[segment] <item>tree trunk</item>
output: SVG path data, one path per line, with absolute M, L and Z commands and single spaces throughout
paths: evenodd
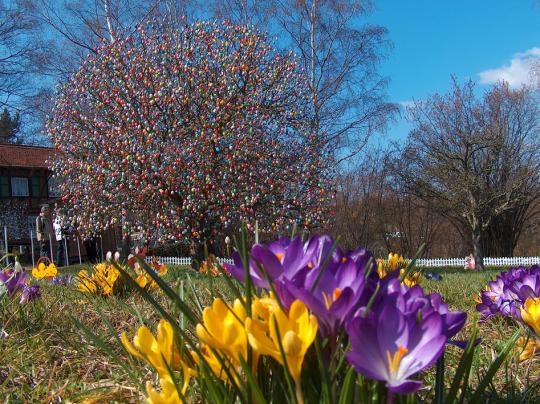
M 481 271 L 485 270 L 484 263 L 484 255 L 482 245 L 482 233 L 480 229 L 474 229 L 472 233 L 472 237 L 473 253 L 475 261 L 475 269 Z
M 115 38 L 112 23 L 112 21 L 110 9 L 110 0 L 105 0 L 104 3 L 104 10 L 105 18 L 107 26 L 107 30 L 109 34 L 111 44 L 115 43 Z
M 189 251 L 191 259 L 191 266 L 194 270 L 199 271 L 201 265 L 203 261 L 205 261 L 208 257 L 206 256 L 212 254 L 217 257 L 217 249 L 214 243 L 205 242 L 207 243 L 191 240 L 190 247 Z M 206 252 L 205 249 L 205 244 L 206 246 Z
M 127 259 L 130 253 L 131 240 L 131 236 L 129 232 L 123 236 L 122 241 L 122 247 L 121 260 L 125 262 Z
M 196 241 L 192 240 L 190 244 L 190 248 L 191 266 L 194 270 L 199 271 L 202 263 L 205 259 L 205 255 L 204 244 Z

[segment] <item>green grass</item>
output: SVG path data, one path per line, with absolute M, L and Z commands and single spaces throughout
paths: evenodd
M 159 319 L 153 308 L 135 293 L 123 297 L 97 298 L 78 292 L 72 287 L 55 286 L 41 280 L 42 298 L 32 304 L 0 308 L 7 337 L 0 339 L 0 397 L 6 402 L 43 402 L 61 397 L 63 401 L 82 402 L 141 402 L 144 382 L 151 379 L 150 370 L 139 365 L 134 378 L 122 367 L 132 362 L 119 343 L 118 335 L 125 331 L 131 336 L 141 323 L 139 318 L 145 318 L 155 325 Z M 480 371 L 516 328 L 499 319 L 479 324 L 473 297 L 500 271 L 494 270 L 479 273 L 439 270 L 444 278 L 440 282 L 423 280 L 425 291 L 441 293 L 452 310 L 462 310 L 468 313 L 467 325 L 459 337 L 466 338 L 473 326 L 478 325 L 483 342 L 474 363 Z M 204 276 L 184 267 L 170 267 L 165 279 L 174 288 L 184 285 L 185 299 L 193 305 L 208 306 L 216 295 L 222 295 L 229 300 L 234 299 L 223 279 Z M 520 392 L 525 391 L 530 380 L 540 374 L 540 362 L 536 360 L 526 365 L 518 364 L 515 355 L 505 368 L 501 370 L 488 397 L 493 402 L 519 402 Z M 95 333 L 102 335 L 121 362 L 115 362 L 112 356 L 98 348 L 98 343 L 85 338 L 73 319 L 80 321 Z M 461 350 L 449 347 L 447 359 L 450 368 L 456 364 Z M 159 290 L 151 293 L 166 310 L 173 310 L 170 303 Z M 61 269 L 61 273 L 76 274 L 82 267 L 77 265 Z M 434 371 L 425 374 L 427 384 L 433 383 Z M 425 399 L 430 402 L 431 392 L 425 391 Z M 505 399 L 493 391 L 510 395 Z M 447 374 L 447 379 L 452 375 L 450 370 Z

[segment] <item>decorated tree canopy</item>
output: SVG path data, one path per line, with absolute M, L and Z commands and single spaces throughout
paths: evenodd
M 268 42 L 266 36 L 251 28 L 216 22 L 201 22 L 174 29 L 167 25 L 143 28 L 110 44 L 104 43 L 89 56 L 75 75 L 60 89 L 48 128 L 49 134 L 58 152 L 52 167 L 55 174 L 64 178 L 62 189 L 65 203 L 85 233 L 127 222 L 133 231 L 141 231 L 162 240 L 175 239 L 204 241 L 234 229 L 242 220 L 253 226 L 257 220 L 262 231 L 280 229 L 294 222 L 307 227 L 317 226 L 327 220 L 332 203 L 329 158 L 321 153 L 319 141 L 310 133 L 309 110 L 305 79 L 293 55 L 276 51 Z

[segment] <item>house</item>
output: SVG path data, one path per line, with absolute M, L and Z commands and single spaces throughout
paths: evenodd
M 40 207 L 47 203 L 52 206 L 60 195 L 49 170 L 47 161 L 54 156 L 54 149 L 45 147 L 9 144 L 0 144 L 0 223 L 2 230 L 7 226 L 9 245 L 30 245 L 30 230 L 35 233 L 35 219 L 39 215 Z
M 3 237 L 0 241 L 0 251 L 4 251 L 4 226 L 7 226 L 8 247 L 11 252 L 15 248 L 21 255 L 21 261 L 31 262 L 31 234 L 34 245 L 34 258 L 37 258 L 39 253 L 36 240 L 35 222 L 42 205 L 47 204 L 53 208 L 55 204 L 59 202 L 60 195 L 57 181 L 53 178 L 48 162 L 54 158 L 55 150 L 48 147 L 8 144 L 0 144 L 0 233 Z M 82 259 L 86 259 L 88 243 L 93 242 L 101 257 L 103 251 L 116 251 L 121 249 L 122 239 L 122 232 L 120 227 L 114 227 L 98 235 L 90 241 L 81 239 L 76 233 L 71 235 L 67 241 L 70 262 L 79 262 L 79 251 Z M 53 258 L 56 257 L 56 243 L 53 243 Z

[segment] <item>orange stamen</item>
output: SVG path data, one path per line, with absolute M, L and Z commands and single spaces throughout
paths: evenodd
M 330 308 L 335 301 L 341 296 L 342 292 L 339 288 L 335 288 L 332 294 L 332 295 L 327 294 L 323 292 L 322 293 L 323 299 L 327 310 L 330 310 Z
M 387 351 L 387 357 L 390 369 L 390 372 L 394 374 L 396 373 L 399 367 L 399 365 L 403 357 L 408 353 L 408 349 L 406 347 L 400 346 L 393 356 L 391 356 L 390 351 Z

